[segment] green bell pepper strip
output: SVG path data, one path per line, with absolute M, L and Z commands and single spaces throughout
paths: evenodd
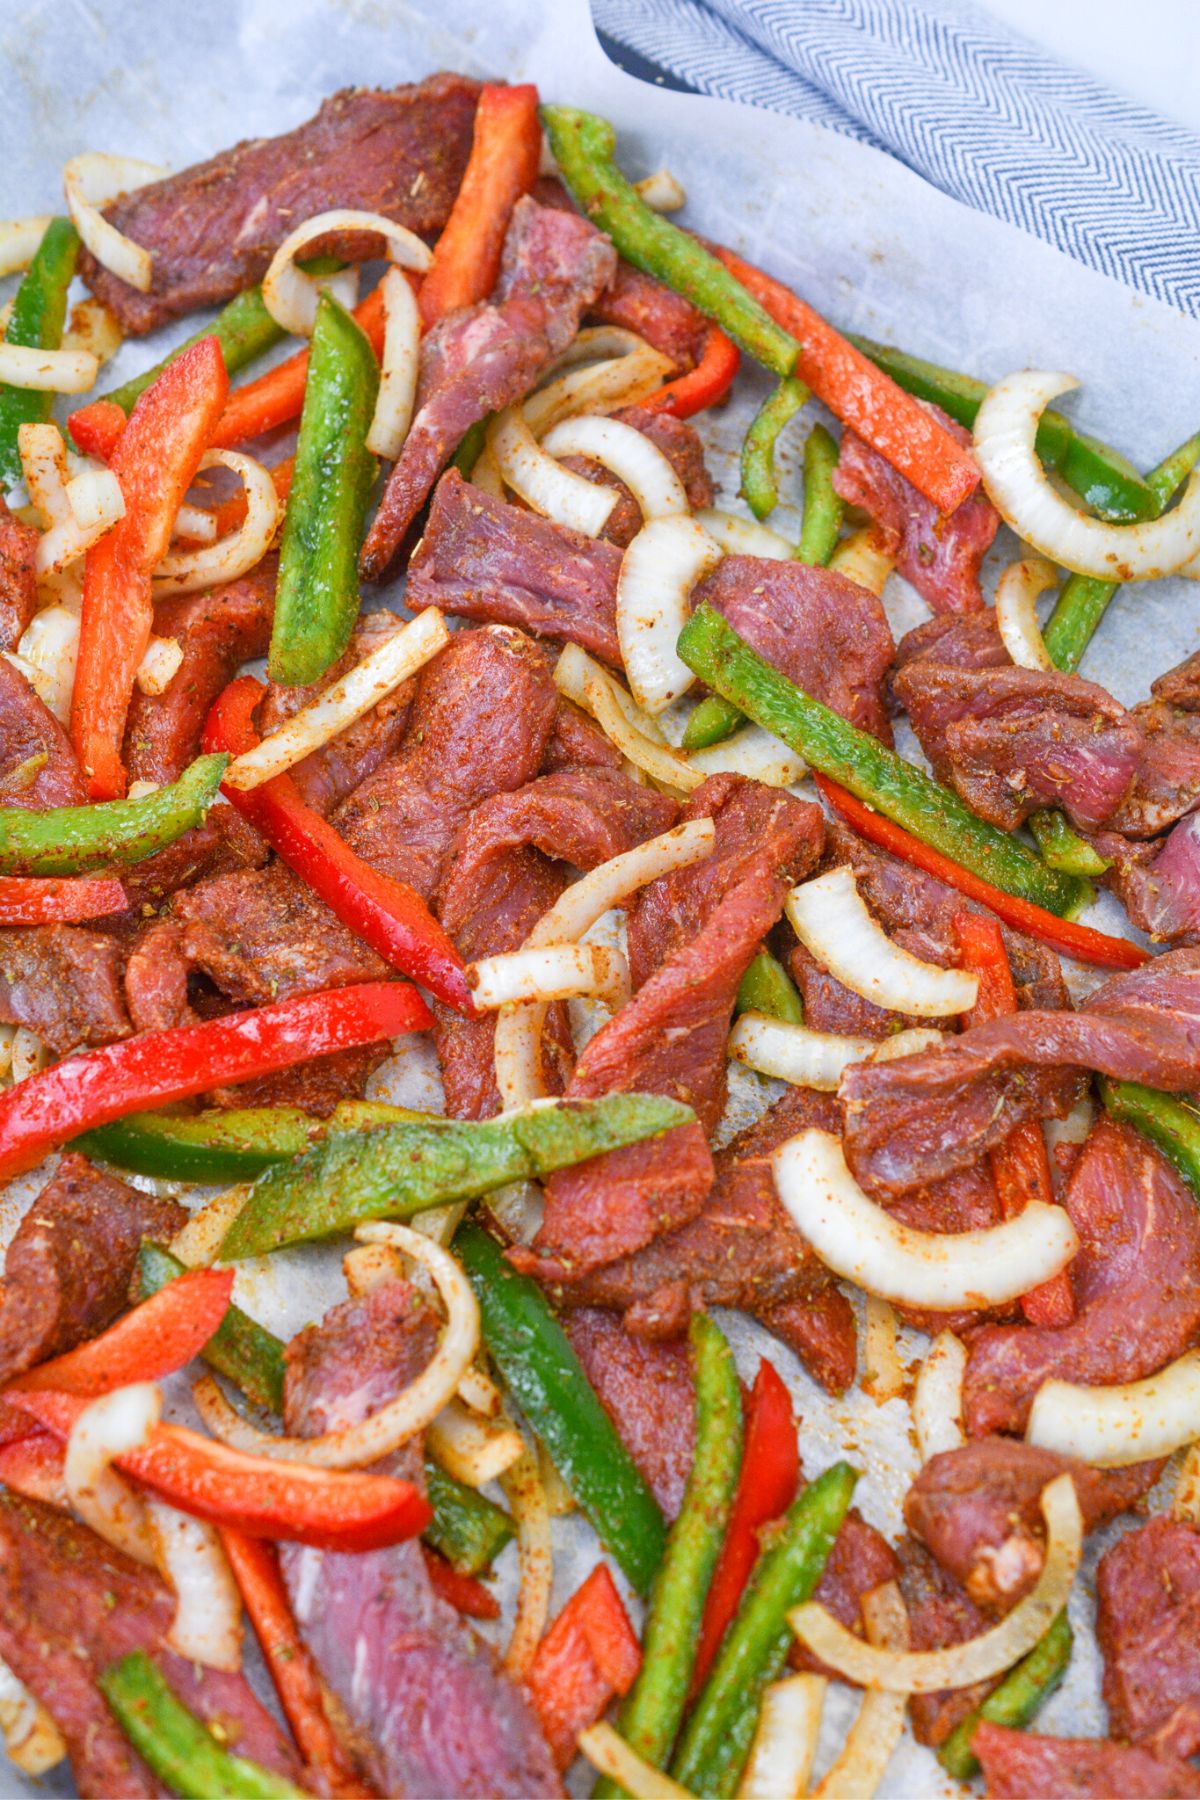
M 178 1116 L 156 1113 L 133 1114 L 84 1134 L 74 1146 L 91 1157 L 143 1174 L 167 1179 L 202 1182 L 235 1182 L 251 1180 L 276 1162 L 298 1155 L 325 1129 L 324 1121 L 314 1120 L 298 1109 L 266 1107 Z
M 425 1542 L 442 1554 L 458 1572 L 477 1576 L 489 1569 L 496 1557 L 515 1534 L 511 1516 L 485 1496 L 458 1481 L 427 1457 L 424 1468 L 426 1496 L 433 1510 L 433 1519 L 422 1535 Z
M 120 864 L 135 864 L 164 848 L 205 819 L 229 760 L 225 753 L 198 757 L 175 782 L 141 798 L 42 810 L 0 807 L 0 874 L 72 875 Z
M 1070 1659 L 1073 1643 L 1072 1630 L 1065 1610 L 1060 1612 L 1034 1648 L 1012 1669 L 986 1699 L 963 1719 L 937 1751 L 938 1759 L 949 1774 L 961 1781 L 971 1780 L 979 1771 L 980 1766 L 970 1747 L 972 1733 L 982 1720 L 1015 1729 L 1023 1729 L 1060 1684 Z
M 710 605 L 704 604 L 694 614 L 678 638 L 678 655 L 706 684 L 725 695 L 758 724 L 777 735 L 813 767 L 832 778 L 900 826 L 993 885 L 1064 917 L 1081 904 L 1089 891 L 1085 883 L 1047 868 L 1021 841 L 980 819 L 953 792 L 812 697 L 808 696 L 757 654 Z
M 666 1547 L 651 1590 L 642 1642 L 641 1670 L 622 1704 L 617 1729 L 640 1756 L 660 1769 L 669 1757 L 684 1713 L 707 1594 L 720 1552 L 741 1467 L 743 1426 L 740 1385 L 731 1350 L 719 1328 L 706 1314 L 695 1314 L 689 1331 L 694 1367 L 696 1432 L 694 1458 L 680 1512 L 668 1534 Z M 615 1800 L 623 1791 L 616 1782 L 604 1779 L 593 1789 L 593 1800 Z
M 16 293 L 4 335 L 5 344 L 47 350 L 60 349 L 66 317 L 68 289 L 73 278 L 80 241 L 74 226 L 66 218 L 51 219 Z M 0 383 L 0 493 L 24 479 L 17 438 L 20 424 L 49 421 L 55 395 L 49 392 Z
M 1148 1137 L 1167 1158 L 1200 1199 L 1200 1112 L 1179 1098 L 1147 1088 L 1137 1083 L 1100 1078 L 1099 1089 L 1103 1104 L 1112 1117 L 1134 1127 Z
M 614 127 L 596 115 L 563 106 L 542 105 L 540 115 L 561 174 L 582 210 L 612 239 L 621 256 L 646 273 L 661 279 L 714 321 L 738 346 L 781 378 L 791 375 L 800 347 L 699 242 L 647 206 L 616 165 Z
M 182 1800 L 303 1800 L 305 1792 L 283 1777 L 225 1749 L 209 1729 L 179 1699 L 149 1655 L 137 1649 L 103 1671 L 96 1682 L 125 1737 L 167 1789 Z
M 237 295 L 211 322 L 187 338 L 158 363 L 101 397 L 116 404 L 128 415 L 140 396 L 181 353 L 204 337 L 213 336 L 217 338 L 227 372 L 231 377 L 282 340 L 285 334 L 269 313 L 262 299 L 261 288 L 254 286 Z
M 484 1340 L 500 1375 L 602 1543 L 640 1594 L 648 1591 L 665 1549 L 666 1527 L 657 1504 L 587 1378 L 573 1348 L 536 1282 L 514 1270 L 496 1241 L 470 1219 L 459 1227 L 453 1249 L 472 1283 L 480 1306 Z
M 1065 582 L 1043 632 L 1044 645 L 1055 667 L 1066 673 L 1075 672 L 1119 585 L 1097 578 L 1073 574 Z M 1200 432 L 1184 442 L 1147 475 L 1146 484 L 1155 497 L 1156 513 L 1161 514 L 1200 460 Z
M 489 414 L 483 418 L 476 421 L 466 432 L 448 466 L 456 468 L 468 480 L 475 464 L 485 448 L 488 428 L 493 415 Z
M 1069 875 L 1092 878 L 1102 875 L 1110 865 L 1088 842 L 1073 831 L 1062 813 L 1054 809 L 1042 809 L 1029 816 L 1028 824 L 1043 862 L 1049 867 Z
M 804 406 L 810 397 L 808 388 L 794 376 L 782 379 L 760 408 L 744 437 L 741 455 L 741 492 L 758 520 L 765 519 L 774 509 L 778 500 L 775 454 L 776 443 L 784 427 Z
M 768 951 L 760 950 L 751 962 L 739 986 L 735 1004 L 736 1014 L 752 1011 L 792 1024 L 802 1024 L 804 1015 L 800 994 L 783 965 Z
M 700 701 L 689 716 L 681 741 L 681 748 L 685 751 L 699 750 L 724 741 L 745 723 L 744 715 L 728 701 L 718 695 L 709 695 Z
M 801 534 L 795 553 L 795 560 L 814 566 L 826 566 L 836 547 L 845 508 L 844 503 L 833 487 L 832 479 L 839 457 L 838 445 L 824 426 L 816 424 L 809 433 L 804 449 L 804 502 Z
M 1137 522 L 1155 517 L 1160 509 L 1151 486 L 1122 454 L 1086 434 L 1075 431 L 1064 415 L 1047 409 L 1039 421 L 1035 448 L 1043 467 L 1054 472 L 1079 495 L 1098 516 L 1117 523 Z M 964 427 L 971 428 L 989 385 L 867 338 L 848 334 L 852 343 L 912 395 L 935 404 Z
M 738 1611 L 724 1636 L 709 1676 L 686 1725 L 670 1767 L 671 1776 L 694 1793 L 718 1798 L 735 1795 L 754 1734 L 763 1692 L 783 1668 L 793 1637 L 787 1621 L 788 1611 L 812 1596 L 850 1503 L 858 1473 L 846 1463 L 838 1461 L 804 1490 L 759 1558 Z
M 556 1170 L 689 1122 L 695 1115 L 680 1103 L 652 1095 L 612 1094 L 595 1100 L 538 1107 L 501 1119 L 402 1124 L 364 1131 L 334 1131 L 290 1163 L 273 1166 L 259 1177 L 221 1244 L 220 1257 L 227 1262 L 349 1230 L 366 1220 L 400 1219 L 449 1203 L 469 1200 L 515 1181 L 541 1179 Z
M 271 679 L 288 686 L 314 682 L 346 648 L 359 610 L 357 557 L 378 462 L 365 446 L 378 395 L 379 371 L 369 340 L 349 313 L 326 291 L 320 298 L 312 337 L 293 477 L 284 522 L 268 669 Z

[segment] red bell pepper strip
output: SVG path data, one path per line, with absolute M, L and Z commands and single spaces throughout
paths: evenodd
M 250 1455 L 173 1424 L 155 1424 L 143 1446 L 116 1459 L 117 1466 L 172 1505 L 219 1526 L 231 1526 L 249 1536 L 292 1540 L 324 1549 L 352 1552 L 383 1548 L 420 1534 L 431 1521 L 432 1510 L 413 1482 L 380 1475 L 331 1471 L 303 1464 Z M 26 1393 L 13 1388 L 5 1396 L 64 1441 L 89 1402 L 81 1397 L 48 1391 Z
M 826 776 L 816 772 L 814 781 L 828 804 L 862 836 L 901 859 L 923 869 L 990 910 L 1010 926 L 1051 944 L 1058 950 L 1081 961 L 1100 966 L 1128 969 L 1141 967 L 1149 953 L 1127 939 L 1113 937 L 1062 918 L 1033 903 L 1000 890 L 923 842 L 873 809 Z
M 66 1507 L 68 1503 L 65 1481 L 65 1445 L 61 1438 L 50 1431 L 34 1428 L 28 1434 L 0 1445 L 0 1483 L 13 1491 L 53 1506 Z
M 347 927 L 394 966 L 408 974 L 452 1008 L 469 1016 L 474 1012 L 462 961 L 453 943 L 414 888 L 375 869 L 356 854 L 331 825 L 304 802 L 290 774 L 284 773 L 249 791 L 223 786 L 231 803 L 264 835 L 283 860 L 310 886 Z M 204 745 L 241 755 L 259 742 L 252 715 L 265 690 L 254 677 L 245 676 L 230 684 L 216 700 L 205 725 Z
M 776 322 L 800 342 L 800 353 L 792 372 L 845 424 L 855 431 L 944 514 L 951 512 L 979 486 L 980 470 L 969 448 L 963 446 L 912 396 L 908 394 L 792 291 L 721 245 L 712 244 L 708 247 Z
M 796 1495 L 800 1474 L 798 1440 L 790 1394 L 772 1364 L 761 1360 L 747 1407 L 743 1462 L 724 1542 L 706 1600 L 692 1682 L 693 1695 L 703 1686 L 726 1630 L 738 1609 L 742 1595 L 761 1548 L 760 1533 L 764 1526 L 786 1513 Z
M 35 1166 L 49 1150 L 93 1128 L 136 1111 L 153 1110 L 217 1086 L 240 1083 L 310 1059 L 432 1026 L 432 1016 L 417 990 L 405 982 L 365 983 L 301 996 L 195 1025 L 149 1032 L 70 1058 L 27 1078 L 0 1095 L 0 1182 Z
M 298 418 L 302 408 L 310 353 L 305 348 L 231 394 L 209 440 L 214 447 L 232 447 L 269 432 Z M 353 316 L 370 341 L 377 358 L 382 356 L 386 320 L 381 289 L 377 287 L 354 309 Z
M 954 920 L 962 967 L 976 974 L 979 984 L 977 1000 L 967 1020 L 968 1026 L 1017 1012 L 1017 1001 L 1011 970 L 998 923 L 985 915 L 963 911 Z M 1018 1216 L 1032 1199 L 1053 1205 L 1054 1195 L 1049 1162 L 1041 1126 L 1037 1120 L 1028 1120 L 1017 1126 L 1006 1140 L 988 1154 L 1003 1219 Z M 1030 1323 L 1051 1329 L 1067 1325 L 1074 1316 L 1074 1297 L 1068 1271 L 1064 1270 L 1022 1297 L 1022 1309 Z
M 693 369 L 665 385 L 638 404 L 642 410 L 667 413 L 678 418 L 687 418 L 723 399 L 730 388 L 740 366 L 741 352 L 717 325 L 709 324 L 700 360 Z
M 614 1695 L 625 1695 L 638 1674 L 642 1659 L 638 1641 L 607 1565 L 599 1564 L 558 1614 L 540 1642 L 524 1681 L 546 1739 L 560 1770 L 575 1758 L 577 1734 L 599 1720 Z
M 40 1365 L 20 1377 L 14 1385 L 25 1391 L 53 1390 L 93 1398 L 134 1382 L 159 1380 L 183 1367 L 201 1352 L 222 1322 L 232 1297 L 233 1269 L 199 1269 L 180 1275 L 96 1338 Z
M 97 400 L 71 413 L 68 422 L 71 437 L 81 454 L 93 456 L 106 463 L 110 460 L 127 421 L 127 415 L 120 406 L 110 400 Z
M 220 1537 L 278 1698 L 304 1762 L 321 1776 L 321 1791 L 341 1800 L 366 1800 L 371 1791 L 363 1786 L 325 1708 L 323 1684 L 317 1666 L 296 1625 L 273 1545 L 225 1526 Z
M 107 877 L 28 877 L 0 876 L 0 926 L 79 922 L 124 912 L 129 904 L 121 881 Z
M 206 336 L 180 355 L 139 398 L 111 455 L 110 468 L 117 477 L 125 502 L 125 515 L 86 553 L 79 645 L 69 731 L 94 800 L 117 798 L 126 790 L 121 752 L 125 721 L 136 673 L 149 641 L 153 619 L 152 572 L 168 549 L 174 520 L 218 421 L 228 389 L 228 379 L 218 340 Z
M 537 87 L 528 84 L 513 86 L 484 85 L 475 115 L 472 151 L 451 212 L 434 250 L 433 261 L 423 280 L 419 300 L 420 313 L 426 330 L 449 311 L 485 300 L 491 292 L 498 274 L 505 234 L 516 202 L 531 189 L 538 173 L 542 140 Z
M 484 1583 L 471 1575 L 455 1570 L 449 1562 L 435 1550 L 423 1543 L 420 1547 L 433 1590 L 464 1616 L 484 1620 L 493 1620 L 500 1617 L 501 1609 L 498 1601 Z

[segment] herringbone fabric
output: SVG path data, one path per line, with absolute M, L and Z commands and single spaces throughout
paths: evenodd
M 1101 271 L 1200 318 L 1200 137 L 1032 45 L 968 0 L 591 0 L 596 23 L 605 32 L 701 91 L 796 114 L 884 149 L 960 201 L 1014 223 Z

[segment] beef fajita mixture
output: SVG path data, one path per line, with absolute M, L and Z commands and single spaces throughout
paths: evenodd
M 1200 656 L 1156 675 L 1132 708 L 1087 677 L 1087 648 L 1124 583 L 1200 572 L 1200 435 L 1146 474 L 1051 407 L 1069 378 L 1030 370 L 987 383 L 839 331 L 778 280 L 692 229 L 672 177 L 630 181 L 607 122 L 515 87 L 440 73 L 409 87 L 337 93 L 306 124 L 164 177 L 122 156 L 76 156 L 63 173 L 68 216 L 0 225 L 0 268 L 19 275 L 0 346 L 0 878 L 0 1182 L 11 1182 L 0 1327 L 0 1721 L 11 1762 L 36 1777 L 66 1759 L 81 1796 L 526 1797 L 592 1791 L 603 1796 L 871 1796 L 907 1732 L 925 1747 L 927 1792 L 980 1779 L 992 1796 L 1200 1795 L 1200 1003 Z M 855 1396 L 905 1409 L 916 1454 L 895 1542 L 868 1523 L 877 1476 L 849 1425 L 837 1461 L 802 1466 L 799 1427 Z M 1071 1739 L 1039 1730 L 1037 1713 L 1068 1671 L 1075 1633 L 1095 1634 L 1109 1735 Z M 745 435 L 735 510 L 717 508 L 705 434 L 746 364 L 775 382 Z M 305 1280 L 314 1243 L 340 1251 L 340 1297 L 286 1343 L 261 1296 Z M 894 571 L 929 614 L 897 642 L 882 596 Z M 143 372 L 106 392 L 102 365 L 123 339 L 147 337 Z M 1019 544 L 986 597 L 980 573 L 1003 520 Z M 1085 921 L 1102 887 L 1130 930 Z M 1110 1526 L 1093 1581 L 1080 1573 L 1089 1534 Z M 428 1110 L 394 1103 L 417 1065 Z

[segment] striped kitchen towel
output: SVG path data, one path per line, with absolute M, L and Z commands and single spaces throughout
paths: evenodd
M 1038 48 L 969 0 L 592 0 L 593 17 L 602 34 L 701 92 L 745 101 L 801 116 L 886 150 L 954 198 L 1018 225 L 1089 265 L 1200 319 L 1200 137 Z

